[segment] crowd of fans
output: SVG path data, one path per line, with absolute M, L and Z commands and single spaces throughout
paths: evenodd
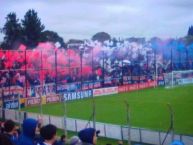
M 97 141 L 98 135 L 100 132 L 95 130 L 94 128 L 86 128 L 78 132 L 77 136 L 73 136 L 69 139 L 64 135 L 62 135 L 58 140 L 57 132 L 57 128 L 55 125 L 49 124 L 42 126 L 42 121 L 38 121 L 34 119 L 30 118 L 24 120 L 21 128 L 17 127 L 14 121 L 10 120 L 4 121 L 6 122 L 1 123 L 0 142 L 1 145 L 96 145 Z M 123 145 L 123 141 L 119 141 L 117 145 Z M 106 145 L 110 145 L 112 144 L 108 144 Z
M 22 125 L 20 129 L 13 120 L 8 120 L 4 122 L 0 122 L 0 145 L 97 145 L 97 141 L 99 136 L 100 131 L 93 128 L 87 128 L 83 129 L 78 132 L 77 136 L 72 136 L 72 137 L 68 139 L 65 135 L 61 135 L 60 139 L 57 135 L 57 128 L 56 126 L 52 124 L 42 125 L 43 122 L 41 120 L 37 120 L 30 118 L 28 118 L 24 120 Z M 184 145 L 184 143 L 178 140 L 174 140 L 170 145 Z M 123 145 L 123 140 L 122 142 L 121 140 L 117 142 L 117 145 Z M 109 143 L 108 143 L 105 145 L 113 145 Z
M 180 70 L 193 69 L 193 50 L 189 49 L 188 54 L 186 50 L 179 52 L 175 47 L 171 52 L 170 50 L 172 46 L 162 45 L 156 48 L 150 41 L 118 40 L 112 40 L 101 43 L 94 41 L 86 41 L 78 46 L 74 47 L 71 45 L 67 50 L 61 49 L 57 49 L 53 44 L 49 43 L 41 44 L 32 51 L 26 52 L 22 50 L 18 51 L 0 51 L 0 86 L 5 87 L 17 85 L 23 87 L 31 87 L 43 84 L 57 83 L 58 85 L 71 84 L 76 84 L 76 89 L 86 86 L 98 87 L 120 85 L 125 84 L 129 84 L 146 81 L 153 78 L 157 69 L 157 74 L 161 76 L 165 73 L 169 72 L 172 70 Z

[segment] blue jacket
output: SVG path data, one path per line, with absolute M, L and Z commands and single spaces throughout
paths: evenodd
M 12 135 L 6 133 L 4 134 L 12 143 L 12 144 L 16 145 L 18 141 L 18 138 Z
M 18 141 L 18 145 L 34 145 L 35 130 L 37 126 L 37 124 L 38 122 L 34 119 L 29 118 L 25 120 L 24 119 L 22 127 L 23 129 L 22 134 L 19 136 Z
M 60 141 L 56 141 L 53 145 L 65 145 L 65 143 L 63 141 L 59 140 Z
M 184 143 L 178 140 L 174 140 L 170 145 L 184 145 Z

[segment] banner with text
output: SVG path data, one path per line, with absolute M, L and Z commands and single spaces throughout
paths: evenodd
M 32 98 L 27 98 L 26 100 L 26 104 L 27 106 L 31 106 L 40 104 L 41 100 L 41 98 L 34 97 Z
M 46 103 L 53 103 L 60 102 L 60 96 L 55 94 L 56 95 L 47 95 L 46 98 Z
M 118 92 L 118 87 L 111 87 L 107 88 L 103 88 L 97 89 L 93 89 L 93 96 L 100 96 L 104 95 L 117 94 Z
M 78 100 L 79 99 L 87 98 L 92 97 L 93 94 L 92 90 L 84 90 L 84 91 L 70 92 L 68 92 L 64 93 L 62 98 L 61 101 L 64 101 L 64 99 L 65 97 L 65 101 Z
M 40 97 L 41 95 L 46 96 L 44 95 L 55 94 L 56 92 L 56 88 L 54 87 L 57 87 L 53 84 L 48 84 L 41 86 L 42 85 L 35 86 L 28 88 L 27 89 L 27 97 Z
M 124 92 L 128 92 L 132 91 L 139 90 L 147 88 L 151 88 L 152 87 L 157 86 L 157 85 L 156 81 L 150 81 L 148 82 L 140 83 L 132 84 L 121 86 L 118 87 L 118 91 L 119 93 Z
M 19 103 L 18 99 L 16 100 L 12 100 L 6 101 L 3 103 L 3 107 L 6 109 L 18 109 L 19 107 Z

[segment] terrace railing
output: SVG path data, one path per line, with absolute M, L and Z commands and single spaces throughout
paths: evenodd
M 130 131 L 131 141 L 139 142 L 144 143 L 157 145 L 161 145 L 166 135 L 166 132 L 159 131 L 155 131 L 148 129 L 133 127 L 131 127 Z M 128 130 L 127 126 L 118 125 L 106 123 L 96 122 L 96 129 L 101 131 L 100 132 L 100 136 L 108 138 L 116 139 L 121 140 L 127 140 L 128 138 Z M 4 110 L 0 109 L 0 118 L 11 119 L 17 122 L 18 123 L 22 123 L 23 119 L 28 118 L 32 118 L 37 119 L 41 115 L 37 113 L 32 113 L 15 110 L 10 110 L 6 109 Z M 67 118 L 66 121 L 66 126 L 68 131 L 70 131 L 77 132 L 86 127 L 88 123 L 88 127 L 92 127 L 93 124 L 87 120 L 84 120 L 72 118 Z M 47 124 L 49 123 L 54 124 L 60 129 L 65 129 L 64 123 L 65 121 L 64 117 L 55 116 L 49 115 L 42 115 L 43 123 L 43 124 Z M 193 137 L 191 136 L 180 134 L 174 134 L 174 136 L 170 135 L 169 133 L 164 143 L 164 145 L 166 145 L 170 144 L 173 138 L 177 140 L 181 140 L 185 145 L 192 145 L 193 143 Z

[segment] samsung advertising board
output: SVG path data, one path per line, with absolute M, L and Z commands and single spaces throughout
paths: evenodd
M 84 90 L 84 91 L 70 92 L 68 92 L 64 93 L 61 102 L 62 100 L 63 102 L 65 97 L 65 101 L 78 100 L 79 99 L 89 98 L 93 96 L 93 91 L 91 90 Z

